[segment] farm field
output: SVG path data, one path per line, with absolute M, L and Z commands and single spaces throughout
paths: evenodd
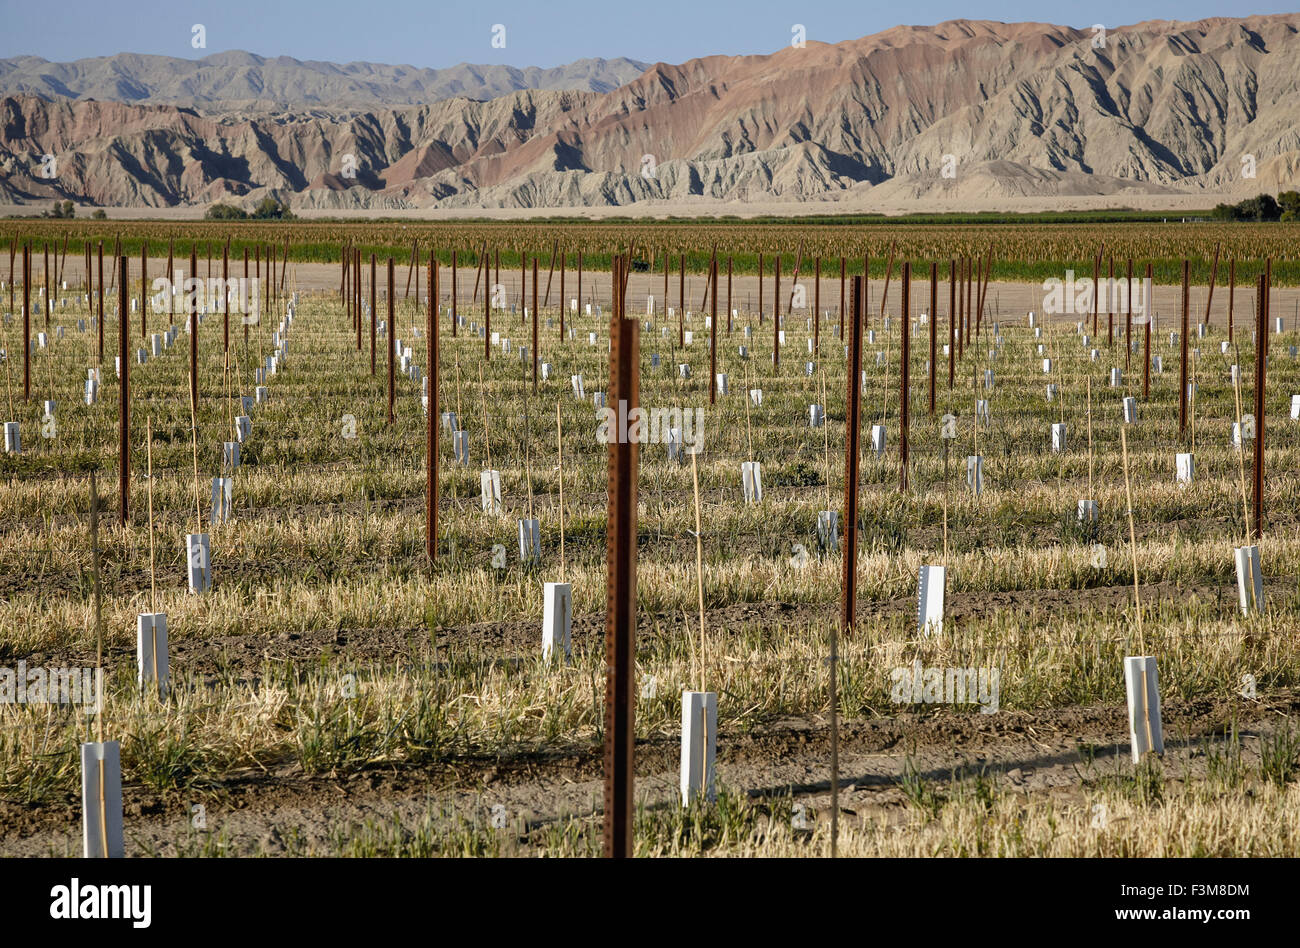
M 610 456 L 597 397 L 611 393 L 612 256 L 633 240 L 649 271 L 630 273 L 623 307 L 638 336 L 639 405 L 669 417 L 639 449 L 636 510 L 634 855 L 807 856 L 854 856 L 1284 856 L 1300 851 L 1300 513 L 1300 429 L 1290 413 L 1300 389 L 1294 227 L 1202 224 L 1152 236 L 1134 223 L 1026 231 L 952 227 L 853 234 L 828 226 L 565 225 L 566 244 L 592 254 L 579 296 L 574 269 L 547 277 L 554 238 L 540 224 L 387 234 L 380 224 L 257 230 L 188 222 L 149 226 L 149 280 L 167 273 L 166 242 L 186 269 L 191 238 L 220 250 L 226 236 L 291 248 L 282 292 L 254 325 L 205 307 L 195 352 L 198 397 L 191 415 L 189 336 L 183 304 L 127 314 L 130 391 L 128 522 L 120 518 L 117 287 L 105 292 L 104 359 L 85 299 L 80 237 L 109 235 L 71 224 L 66 288 L 49 319 L 33 314 L 29 398 L 23 399 L 22 318 L 4 287 L 5 419 L 19 422 L 21 451 L 0 455 L 0 667 L 105 669 L 102 708 L 0 702 L 0 856 L 67 856 L 82 852 L 82 742 L 120 741 L 124 852 L 132 856 L 601 855 L 602 847 Z M 1046 277 L 1088 279 L 1101 242 L 1108 253 L 1156 271 L 1153 331 L 1124 314 L 1043 313 Z M 840 313 L 839 253 L 872 257 L 862 316 L 854 625 L 842 628 L 853 315 Z M 716 780 L 682 805 L 682 692 L 716 694 Z M 1155 657 L 1163 751 L 1132 760 L 1125 657 Z M 429 248 L 438 252 L 436 557 L 428 558 L 426 500 Z M 363 251 L 363 300 L 371 300 L 369 253 L 378 254 L 375 322 L 390 320 L 385 261 L 396 257 L 391 329 L 355 323 L 341 292 L 338 232 Z M 170 680 L 165 698 L 137 683 L 137 615 L 165 612 Z M 571 584 L 571 654 L 543 656 L 544 583 Z M 949 260 L 968 253 L 975 273 L 969 341 L 950 340 Z M 1273 254 L 1262 417 L 1256 404 L 1256 278 Z M 714 242 L 738 263 L 729 296 L 723 269 L 716 327 L 706 324 L 705 270 Z M 918 570 L 946 569 L 940 628 L 918 622 Z M 210 535 L 211 589 L 189 591 L 185 536 Z M 1242 609 L 1234 548 L 1258 545 L 1262 592 Z M 483 241 L 504 251 L 490 315 L 474 271 Z M 138 301 L 140 244 L 117 222 Z M 229 518 L 214 518 L 212 479 L 231 478 Z M 499 471 L 500 510 L 485 510 L 481 471 Z M 534 257 L 541 286 L 534 384 L 531 317 Z M 1181 259 L 1189 257 L 1189 333 L 1181 339 Z M 519 521 L 538 521 L 537 558 L 522 557 Z M 411 352 L 395 366 L 389 422 L 388 360 L 394 336 Z M 1235 259 L 1234 336 L 1228 341 L 1227 259 Z M 91 548 L 89 474 L 98 484 L 97 558 Z M 761 463 L 761 497 L 748 495 L 741 464 Z M 1255 436 L 1264 437 L 1262 497 L 1254 498 Z M 1191 392 L 1180 435 L 1182 342 Z M 43 242 L 50 224 L 0 230 Z M 986 252 L 994 262 L 981 309 L 978 273 Z M 839 513 L 836 537 L 818 531 L 820 511 Z M 101 371 L 95 402 L 83 398 L 88 368 Z M 152 353 L 152 335 L 176 326 L 176 340 Z M 710 334 L 723 385 L 711 397 Z M 1194 456 L 1191 481 L 1180 484 L 1177 455 Z M 448 263 L 459 254 L 455 325 Z M 811 253 L 825 253 L 819 288 L 811 281 Z M 906 307 L 900 282 L 904 258 L 913 265 Z M 411 239 L 421 262 L 406 294 Z M 934 411 L 927 367 L 935 328 Z M 969 701 L 944 692 L 955 671 Z M 519 250 L 529 252 L 526 289 L 520 290 Z M 678 253 L 691 271 L 682 302 Z M 900 396 L 904 335 L 910 384 Z M 900 457 L 905 398 L 908 459 Z M 779 297 L 771 266 L 782 251 Z

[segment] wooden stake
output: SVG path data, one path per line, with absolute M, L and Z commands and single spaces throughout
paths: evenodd
M 560 553 L 560 582 L 564 584 L 566 573 L 564 515 L 563 488 L 563 461 L 561 408 L 559 399 L 557 399 L 556 406 L 557 432 L 557 453 L 558 463 L 559 501 Z
M 156 573 L 152 477 L 152 447 L 151 416 L 148 415 L 146 425 L 147 484 L 150 554 L 150 561 L 151 613 L 157 613 L 156 602 Z M 155 667 L 155 682 L 157 677 Z
M 1269 322 L 1271 308 L 1269 296 L 1271 272 L 1271 258 L 1266 258 L 1264 272 L 1259 279 L 1259 301 L 1256 337 L 1255 406 L 1255 433 L 1253 474 L 1254 478 L 1254 521 L 1256 536 L 1262 540 L 1262 530 L 1264 519 L 1264 490 L 1266 390 L 1267 357 Z
M 1189 262 L 1185 257 L 1182 266 L 1182 297 L 1180 335 L 1180 372 L 1178 406 L 1178 436 L 1181 441 L 1186 433 L 1188 417 L 1188 387 L 1189 376 L 1188 353 L 1189 305 Z
M 196 294 L 186 294 L 190 297 L 189 304 L 190 344 L 190 376 L 191 400 L 196 409 L 198 399 L 198 336 L 199 332 L 198 303 Z M 192 245 L 190 256 L 190 278 L 196 281 L 193 285 L 197 285 L 197 260 L 195 249 Z
M 387 394 L 387 422 L 390 427 L 394 424 L 395 374 L 394 364 L 395 356 L 395 297 L 394 260 L 390 255 L 387 259 L 387 323 L 386 346 L 388 353 Z
M 118 336 L 119 348 L 119 493 L 121 525 L 127 526 L 129 513 L 129 486 L 130 464 L 129 439 L 130 407 L 130 363 L 128 355 L 128 261 L 125 255 L 120 255 L 119 260 L 118 300 L 119 316 Z
M 1138 563 L 1136 551 L 1136 539 L 1132 505 L 1132 499 L 1127 447 L 1126 429 L 1120 426 L 1127 506 L 1127 515 L 1130 533 L 1135 612 L 1139 639 L 1139 654 L 1146 654 L 1144 638 L 1142 628 L 1139 586 Z
M 98 539 L 99 511 L 95 470 L 91 469 L 89 476 L 90 506 L 90 525 L 92 560 L 94 584 L 94 614 L 96 641 L 97 669 L 99 690 L 96 723 L 97 738 L 100 743 L 104 741 L 103 717 L 106 701 L 102 688 L 103 664 L 102 599 L 100 559 Z M 104 855 L 107 856 L 107 843 L 106 820 L 104 812 L 103 779 L 103 765 L 101 760 L 100 765 L 100 801 L 102 829 L 101 837 L 104 841 L 105 849 Z
M 700 657 L 699 691 L 704 692 L 705 669 L 707 661 L 704 592 L 702 572 L 702 534 L 697 461 L 697 453 L 702 437 L 701 431 L 695 447 L 691 454 L 692 464 L 695 522 L 697 582 L 700 628 Z
M 430 249 L 429 264 L 429 279 L 430 297 L 427 309 L 426 330 L 428 337 L 428 404 L 426 416 L 426 467 L 427 471 L 426 524 L 426 553 L 431 565 L 437 558 L 438 470 L 439 457 L 438 442 L 440 431 L 439 376 L 439 330 L 437 314 L 438 282 L 439 278 L 438 265 L 434 252 Z
M 192 424 L 191 428 L 193 457 L 194 493 L 196 508 L 196 523 L 195 534 L 202 534 L 198 464 L 197 459 L 197 434 L 196 407 L 192 395 L 194 389 L 191 383 L 191 399 L 190 403 Z
M 906 492 L 908 484 L 908 462 L 909 456 L 908 433 L 910 417 L 910 352 L 911 304 L 910 300 L 911 266 L 910 261 L 904 261 L 902 269 L 900 326 L 901 330 L 900 363 L 900 432 L 899 436 L 900 454 L 900 492 Z

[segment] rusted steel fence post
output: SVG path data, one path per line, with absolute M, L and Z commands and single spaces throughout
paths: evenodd
M 130 456 L 129 451 L 130 393 L 129 387 L 130 365 L 128 357 L 128 260 L 124 253 L 119 258 L 118 291 L 119 320 L 118 332 L 119 340 L 119 505 L 121 522 L 124 527 L 128 524 L 129 506 Z
M 438 390 L 439 374 L 439 330 L 437 318 L 438 276 L 438 265 L 434 253 L 431 249 L 429 261 L 429 303 L 427 307 L 426 330 L 428 337 L 428 401 L 426 415 L 427 482 L 426 511 L 426 554 L 431 563 L 436 560 L 437 548 L 438 478 L 438 445 L 440 418 Z
M 604 736 L 604 856 L 618 858 L 631 856 L 633 851 L 633 826 L 637 529 L 637 499 L 638 445 L 630 438 L 615 437 L 608 442 L 606 681 Z M 628 414 L 639 405 L 639 321 L 624 319 L 623 261 L 613 260 L 613 303 L 610 321 L 611 346 L 609 368 L 611 402 L 621 414 L 625 404 Z

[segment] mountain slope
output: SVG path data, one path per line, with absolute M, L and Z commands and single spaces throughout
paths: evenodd
M 1157 21 L 1111 30 L 1099 48 L 1091 32 L 1045 24 L 954 21 L 931 27 L 900 27 L 854 41 L 788 48 L 767 56 L 707 57 L 678 65 L 658 64 L 608 93 L 523 90 L 482 102 L 458 98 L 402 109 L 281 111 L 203 115 L 185 108 L 11 98 L 0 100 L 0 189 L 15 200 L 64 196 L 106 204 L 201 204 L 229 194 L 250 202 L 270 193 L 303 207 L 559 207 L 620 205 L 642 201 L 842 201 L 856 205 L 932 197 L 982 200 L 1042 196 L 1254 191 L 1295 187 L 1300 154 L 1300 13 L 1184 23 Z M 43 153 L 58 157 L 59 176 L 47 181 L 34 172 Z M 355 156 L 356 177 L 343 175 L 345 155 Z M 1242 177 L 1253 162 L 1257 177 Z
M 551 69 L 463 64 L 443 69 L 419 69 L 409 66 L 355 62 L 344 64 L 299 60 L 285 56 L 268 58 L 241 51 L 229 51 L 194 60 L 128 53 L 56 64 L 35 56 L 0 60 L 0 96 L 32 95 L 47 99 L 91 99 L 146 104 L 171 104 L 217 110 L 279 109 L 300 107 L 367 108 L 424 104 L 453 97 L 487 99 L 527 89 L 607 92 L 638 76 L 648 65 L 627 59 L 585 59 Z

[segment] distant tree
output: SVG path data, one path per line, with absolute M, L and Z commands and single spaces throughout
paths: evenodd
M 1279 219 L 1281 213 L 1277 202 L 1271 195 L 1261 194 L 1244 202 L 1239 206 L 1242 210 L 1242 219 L 1256 222 L 1275 221 Z
M 1215 207 L 1213 215 L 1216 219 L 1255 222 L 1268 222 L 1281 220 L 1287 205 L 1280 204 L 1279 200 L 1267 194 L 1261 194 L 1234 205 L 1220 204 Z M 1283 196 L 1289 202 L 1293 200 L 1289 195 L 1296 195 L 1296 192 L 1284 192 Z M 1293 210 L 1293 214 L 1300 213 L 1300 204 Z
M 1300 191 L 1291 190 L 1280 193 L 1277 200 L 1284 216 L 1289 213 L 1293 216 L 1289 219 L 1293 220 L 1300 215 Z
M 238 220 L 247 219 L 249 215 L 243 209 L 230 205 L 217 203 L 210 206 L 205 214 L 205 219 L 210 220 Z
M 101 208 L 94 211 L 91 216 L 93 220 L 103 220 L 107 219 L 107 215 L 104 209 Z
M 55 201 L 50 211 L 43 214 L 41 216 L 57 219 L 71 219 L 75 217 L 75 206 L 71 200 L 66 200 L 61 202 Z
M 289 208 L 272 198 L 268 197 L 262 200 L 254 210 L 251 216 L 255 219 L 272 220 L 289 220 L 294 216 Z

